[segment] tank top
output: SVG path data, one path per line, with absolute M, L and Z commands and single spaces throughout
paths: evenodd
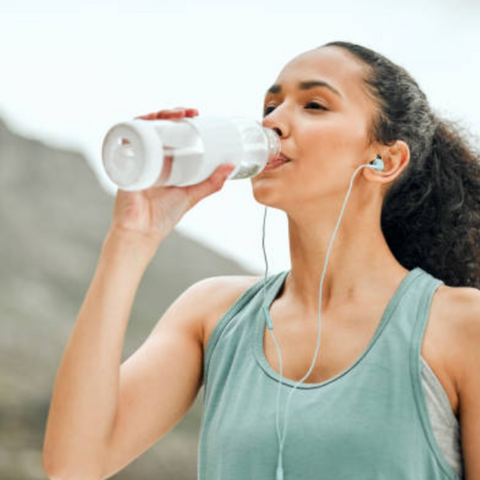
M 375 332 L 366 348 L 349 368 L 321 383 L 304 383 L 296 387 L 291 399 L 283 452 L 284 480 L 412 480 L 458 480 L 463 477 L 447 460 L 429 414 L 428 398 L 422 367 L 421 347 L 434 292 L 443 282 L 417 266 L 405 276 L 387 305 Z M 198 480 L 218 480 L 275 479 L 279 447 L 276 426 L 277 389 L 281 376 L 267 363 L 264 353 L 265 318 L 261 309 L 264 301 L 263 278 L 245 291 L 219 321 L 212 332 L 205 351 L 203 408 L 198 449 Z M 266 300 L 268 309 L 280 291 L 290 270 L 267 277 Z M 297 382 L 283 377 L 280 392 L 279 415 L 280 435 L 284 432 L 286 398 Z

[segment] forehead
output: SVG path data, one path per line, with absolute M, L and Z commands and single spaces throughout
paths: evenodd
M 290 61 L 281 71 L 274 83 L 280 84 L 286 89 L 295 88 L 298 81 L 314 79 L 326 81 L 341 92 L 342 96 L 348 101 L 364 104 L 364 106 L 370 102 L 365 88 L 363 79 L 365 68 L 361 61 L 339 48 L 331 47 L 327 47 L 319 49 L 312 50 L 301 54 Z

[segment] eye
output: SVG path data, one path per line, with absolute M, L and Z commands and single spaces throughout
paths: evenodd
M 272 106 L 267 106 L 264 110 L 264 111 L 263 115 L 266 116 L 272 111 L 274 107 Z
M 328 110 L 324 106 L 316 102 L 310 102 L 306 104 L 306 108 L 310 107 L 308 106 L 313 106 L 315 110 Z M 266 116 L 276 107 L 273 105 L 269 105 L 271 106 L 267 106 L 264 111 L 264 116 Z
M 327 110 L 324 106 L 316 102 L 310 102 L 306 105 L 313 105 L 319 108 L 314 108 L 316 109 Z

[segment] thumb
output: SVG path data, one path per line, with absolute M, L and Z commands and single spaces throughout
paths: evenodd
M 220 190 L 223 186 L 228 176 L 236 167 L 236 165 L 230 163 L 228 164 L 224 164 L 218 167 L 210 177 L 198 184 L 188 187 L 188 194 L 190 202 L 192 206 L 199 202 L 200 200 L 213 193 Z

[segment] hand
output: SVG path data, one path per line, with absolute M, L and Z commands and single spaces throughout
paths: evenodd
M 233 163 L 220 165 L 209 178 L 200 183 L 184 187 L 172 186 L 156 186 L 140 191 L 126 191 L 118 189 L 115 202 L 111 229 L 134 231 L 152 239 L 160 241 L 170 233 L 186 212 L 204 198 L 221 189 L 227 177 L 235 167 Z M 180 119 L 186 117 L 193 117 L 198 115 L 198 110 L 191 108 L 178 108 L 170 110 L 163 110 L 140 116 L 135 118 L 148 120 L 167 119 Z

